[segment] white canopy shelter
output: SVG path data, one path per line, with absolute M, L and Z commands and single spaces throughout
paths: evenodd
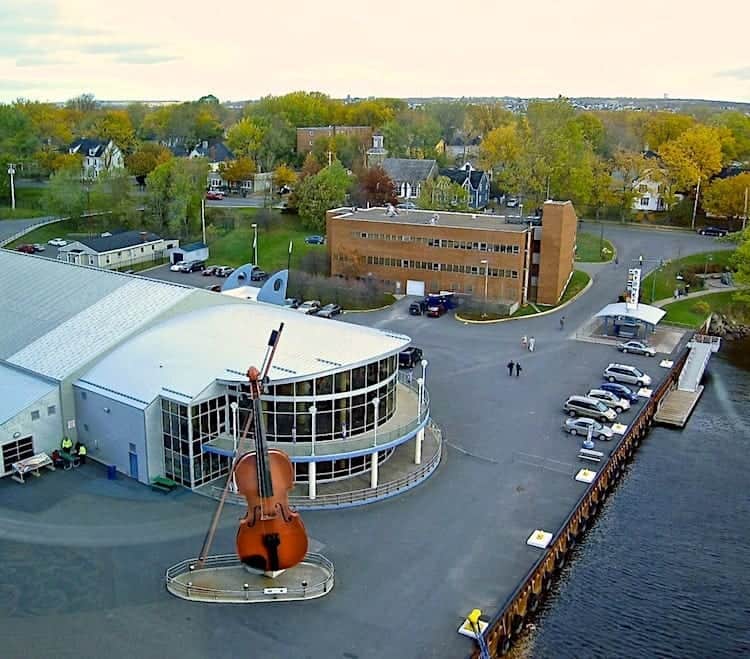
M 609 304 L 597 313 L 595 317 L 625 317 L 631 319 L 637 320 L 655 327 L 659 323 L 666 313 L 663 309 L 641 303 L 634 306 L 628 306 L 625 302 Z

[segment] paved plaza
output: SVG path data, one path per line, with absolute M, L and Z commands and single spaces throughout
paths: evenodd
M 563 401 L 571 393 L 583 393 L 600 382 L 607 363 L 620 360 L 640 366 L 658 380 L 664 374 L 656 359 L 619 354 L 612 346 L 573 340 L 577 330 L 623 290 L 628 264 L 639 255 L 672 257 L 719 248 L 722 244 L 693 234 L 610 228 L 605 233 L 619 251 L 619 263 L 585 266 L 595 280 L 589 292 L 562 311 L 541 317 L 488 325 L 465 325 L 450 318 L 409 317 L 407 299 L 382 312 L 345 315 L 344 320 L 410 334 L 429 360 L 427 379 L 433 419 L 442 429 L 446 455 L 432 478 L 400 497 L 359 508 L 303 513 L 314 549 L 335 563 L 336 583 L 333 591 L 321 600 L 248 606 L 195 604 L 168 595 L 163 582 L 165 568 L 199 552 L 215 501 L 184 491 L 163 496 L 129 480 L 106 481 L 103 468 L 92 464 L 70 472 L 56 471 L 21 486 L 7 478 L 0 481 L 0 554 L 4 577 L 0 586 L 0 629 L 7 657 L 225 657 L 398 658 L 464 657 L 472 645 L 455 631 L 467 613 L 476 607 L 492 615 L 539 555 L 524 542 L 534 528 L 556 531 L 585 486 L 574 481 L 578 441 L 561 431 Z M 215 543 L 215 553 L 232 552 L 239 509 L 226 510 Z M 508 377 L 505 363 L 518 360 L 524 369 L 519 377 Z M 520 345 L 521 335 L 536 337 L 536 350 L 531 354 Z M 559 315 L 566 315 L 565 330 L 559 330 Z M 623 415 L 626 422 L 636 416 L 633 410 Z

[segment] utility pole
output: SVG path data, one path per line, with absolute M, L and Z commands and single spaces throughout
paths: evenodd
M 744 203 L 744 210 L 742 228 L 743 232 L 745 230 L 748 217 L 748 189 L 746 186 L 745 190 Z
M 694 205 L 692 216 L 691 229 L 694 230 L 699 196 L 700 192 L 701 179 L 699 176 L 698 180 Z
M 202 234 L 202 238 L 204 245 L 207 244 L 206 239 L 206 235 L 205 212 L 205 201 L 202 197 L 201 202 L 201 216 Z
M 14 163 L 10 163 L 8 167 L 7 173 L 9 174 L 10 178 L 11 204 L 11 209 L 15 211 L 16 205 L 14 184 L 14 176 L 16 172 Z M 747 201 L 747 194 L 746 199 Z

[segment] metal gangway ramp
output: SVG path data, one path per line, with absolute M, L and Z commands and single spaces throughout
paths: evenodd
M 658 422 L 683 428 L 692 411 L 696 405 L 703 391 L 703 387 L 700 383 L 711 356 L 715 352 L 719 350 L 721 342 L 720 337 L 701 334 L 696 334 L 688 344 L 690 351 L 678 379 L 677 386 L 665 396 L 654 418 Z

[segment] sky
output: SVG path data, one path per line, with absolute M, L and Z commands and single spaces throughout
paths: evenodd
M 540 0 L 516 3 L 488 0 L 465 3 L 448 0 L 286 0 L 279 2 L 228 0 L 213 4 L 194 0 L 0 0 L 0 102 L 22 98 L 59 102 L 85 92 L 101 100 L 192 100 L 210 92 L 223 100 L 243 100 L 298 90 L 319 91 L 338 97 L 518 96 L 522 97 L 597 96 L 700 98 L 750 102 L 750 51 L 747 47 L 750 1 L 727 0 L 695 10 L 684 0 L 631 0 L 627 3 L 596 0 Z

